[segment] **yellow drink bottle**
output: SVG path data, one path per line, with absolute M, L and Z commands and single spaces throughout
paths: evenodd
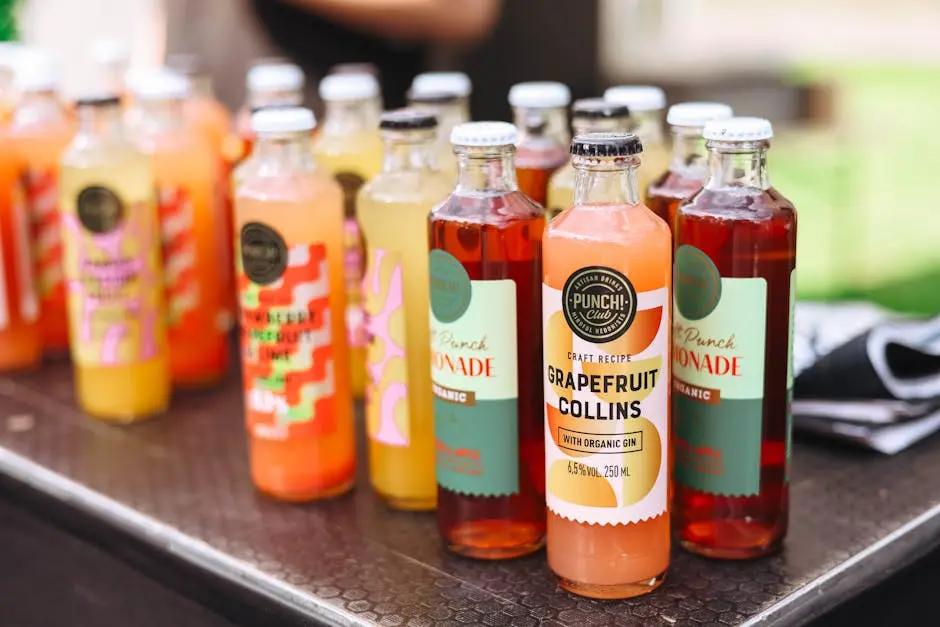
M 428 236 L 428 216 L 432 207 L 450 194 L 451 180 L 433 168 L 433 155 L 436 144 L 435 118 L 432 112 L 403 110 L 382 115 L 380 125 L 385 143 L 385 158 L 382 172 L 360 190 L 357 207 L 358 217 L 368 246 L 363 292 L 369 340 L 367 366 L 369 381 L 366 408 L 366 429 L 369 440 L 370 475 L 373 488 L 393 508 L 411 510 L 434 509 L 436 502 L 435 458 L 429 329 Z
M 604 99 L 616 104 L 626 105 L 630 110 L 633 126 L 632 131 L 641 139 L 643 150 L 642 161 L 637 171 L 638 185 L 641 200 L 645 202 L 649 186 L 669 167 L 670 151 L 664 129 L 664 113 L 666 106 L 665 94 L 661 88 L 653 86 L 616 86 L 605 90 Z
M 61 160 L 59 194 L 63 225 L 63 262 L 68 291 L 70 345 L 75 371 L 76 398 L 80 408 L 92 416 L 111 421 L 130 422 L 162 412 L 169 402 L 170 388 L 168 351 L 164 318 L 160 233 L 154 194 L 154 179 L 149 161 L 124 135 L 120 100 L 114 91 L 78 99 L 79 130 Z
M 430 72 L 416 75 L 407 96 L 410 106 L 428 109 L 435 113 L 438 121 L 435 151 L 439 169 L 455 184 L 457 177 L 457 161 L 450 139 L 451 132 L 456 125 L 470 121 L 469 97 L 472 92 L 472 83 L 467 75 L 459 72 Z
M 326 107 L 324 123 L 313 144 L 313 152 L 316 159 L 335 179 L 343 189 L 345 202 L 346 279 L 347 287 L 347 323 L 351 353 L 352 390 L 356 398 L 364 396 L 366 383 L 366 338 L 362 306 L 361 287 L 364 245 L 356 218 L 356 199 L 361 186 L 373 178 L 381 169 L 383 149 L 374 114 L 374 102 L 379 93 L 378 83 L 373 76 L 362 74 L 336 74 L 325 77 L 320 84 L 319 91 Z

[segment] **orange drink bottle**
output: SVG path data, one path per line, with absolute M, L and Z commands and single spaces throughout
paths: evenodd
M 604 99 L 616 104 L 620 104 L 629 107 L 633 126 L 631 130 L 639 137 L 643 146 L 643 161 L 637 171 L 640 199 L 645 201 L 647 190 L 655 178 L 668 168 L 670 156 L 663 125 L 664 111 L 666 107 L 666 97 L 662 89 L 654 86 L 618 86 L 607 89 L 604 94 Z
M 630 111 L 627 106 L 614 104 L 599 98 L 589 98 L 575 101 L 572 107 L 572 129 L 576 135 L 599 132 L 627 132 L 631 129 Z M 546 219 L 551 219 L 573 203 L 576 174 L 569 157 L 564 165 L 553 173 L 549 182 L 546 206 Z
M 58 72 L 52 60 L 45 55 L 31 54 L 19 65 L 16 81 L 21 97 L 10 126 L 10 135 L 21 165 L 17 197 L 24 203 L 28 219 L 34 269 L 35 285 L 39 301 L 43 348 L 47 355 L 68 355 L 69 346 L 66 289 L 62 265 L 62 235 L 58 188 L 59 160 L 75 131 L 73 121 L 58 99 Z
M 355 443 L 345 311 L 343 192 L 330 176 L 316 166 L 310 150 L 310 136 L 315 124 L 313 113 L 303 108 L 264 109 L 253 116 L 253 129 L 259 138 L 252 159 L 256 163 L 236 189 L 235 209 L 238 248 L 236 256 L 242 342 L 242 366 L 252 479 L 258 490 L 282 501 L 302 501 L 325 498 L 349 491 L 355 480 Z
M 407 95 L 408 102 L 410 106 L 428 109 L 435 113 L 438 123 L 436 152 L 439 169 L 455 183 L 457 176 L 457 161 L 450 140 L 452 130 L 456 125 L 471 121 L 469 99 L 472 92 L 472 83 L 467 75 L 459 72 L 430 72 L 417 75 L 414 79 Z
M 369 384 L 365 405 L 366 431 L 369 438 L 370 478 L 375 491 L 393 508 L 413 510 L 434 509 L 437 499 L 433 413 L 430 372 L 428 255 L 427 222 L 430 209 L 450 193 L 451 182 L 433 167 L 436 121 L 432 112 L 408 109 L 384 114 L 381 118 L 381 128 L 386 147 L 383 171 L 363 187 L 358 197 L 357 214 L 368 246 L 366 269 L 362 287 L 368 337 L 367 369 Z
M 343 190 L 345 202 L 347 309 L 347 328 L 349 336 L 352 389 L 356 398 L 364 397 L 366 384 L 366 358 L 367 342 L 361 295 L 364 263 L 364 245 L 356 215 L 357 195 L 362 186 L 382 170 L 383 147 L 378 130 L 378 120 L 374 116 L 374 103 L 380 92 L 378 83 L 373 76 L 364 74 L 335 74 L 324 78 L 318 87 L 326 108 L 324 123 L 313 143 L 313 152 L 317 161 L 324 169 L 332 174 Z
M 708 121 L 727 119 L 733 116 L 732 108 L 725 104 L 713 102 L 686 102 L 671 106 L 667 115 L 667 122 L 670 126 L 673 138 L 671 159 L 668 169 L 655 179 L 647 191 L 647 204 L 652 211 L 665 220 L 672 231 L 675 226 L 675 215 L 680 204 L 698 191 L 708 177 L 707 152 L 702 134 L 703 128 Z
M 567 107 L 570 102 L 570 91 L 565 84 L 554 82 L 527 82 L 513 85 L 509 92 L 508 99 L 513 109 L 515 124 L 520 130 L 520 137 L 516 152 L 516 168 L 520 191 L 544 206 L 547 200 L 549 180 L 553 173 L 568 161 L 568 147 L 570 140 L 568 129 Z
M 305 78 L 302 69 L 294 64 L 278 59 L 274 59 L 254 64 L 246 74 L 247 101 L 237 113 L 235 121 L 236 140 L 226 147 L 226 156 L 236 165 L 251 155 L 254 139 L 254 132 L 252 126 L 252 114 L 266 107 L 298 106 L 302 103 Z
M 576 136 L 572 144 L 572 159 L 577 175 L 574 203 L 549 224 L 544 239 L 543 319 L 544 323 L 546 496 L 548 509 L 547 561 L 564 588 L 581 596 L 612 599 L 643 595 L 662 584 L 670 559 L 669 502 L 669 350 L 671 295 L 671 241 L 668 226 L 639 201 L 635 177 L 642 145 L 633 133 L 600 133 Z
M 59 201 L 63 225 L 63 264 L 68 290 L 71 353 L 75 371 L 76 396 L 79 407 L 94 417 L 117 422 L 133 422 L 164 411 L 170 399 L 169 361 L 164 318 L 160 233 L 150 161 L 125 135 L 120 100 L 115 90 L 104 90 L 81 97 L 77 102 L 79 123 L 77 134 L 62 157 L 59 180 Z
M 187 125 L 183 108 L 188 92 L 188 83 L 184 76 L 165 67 L 145 72 L 131 87 L 142 114 L 135 136 L 139 149 L 150 157 L 156 188 L 163 260 L 167 331 L 170 347 L 171 376 L 174 385 L 188 387 L 207 386 L 219 381 L 227 371 L 229 359 L 228 326 L 225 314 L 226 298 L 224 279 L 219 257 L 224 220 L 217 192 L 219 160 L 211 142 Z

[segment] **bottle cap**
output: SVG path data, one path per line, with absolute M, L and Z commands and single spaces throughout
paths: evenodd
M 653 86 L 616 86 L 607 89 L 604 94 L 604 99 L 616 104 L 622 104 L 627 106 L 634 112 L 642 112 L 660 110 L 666 107 L 665 94 L 661 88 Z
M 733 109 L 726 104 L 714 102 L 685 102 L 671 106 L 667 114 L 667 123 L 672 126 L 691 127 L 704 127 L 707 122 L 714 120 L 721 120 L 733 117 Z
M 125 75 L 125 83 L 130 91 L 140 100 L 181 100 L 187 98 L 189 94 L 189 84 L 185 76 L 167 67 L 156 67 L 158 68 L 135 69 L 128 71 Z
M 57 65 L 52 57 L 45 52 L 30 50 L 22 54 L 15 67 L 15 85 L 21 92 L 31 92 L 54 91 L 59 87 L 60 76 Z
M 126 43 L 117 39 L 101 38 L 92 42 L 91 49 L 91 57 L 94 62 L 98 64 L 111 66 L 120 65 L 126 65 L 130 60 L 130 50 Z
M 370 75 L 378 79 L 380 75 L 380 71 L 376 65 L 372 63 L 362 62 L 354 63 L 342 63 L 334 65 L 329 69 L 329 74 L 363 74 Z
M 283 133 L 309 131 L 315 128 L 316 124 L 315 116 L 311 110 L 303 107 L 273 107 L 259 110 L 251 116 L 251 126 L 253 131 L 259 134 L 272 133 Z
M 413 79 L 410 92 L 413 98 L 420 98 L 428 94 L 440 95 L 445 94 L 460 97 L 468 97 L 472 91 L 472 85 L 470 79 L 466 74 L 458 72 L 431 72 L 420 74 Z
M 410 103 L 414 105 L 432 105 L 445 104 L 457 101 L 461 97 L 456 94 L 443 92 L 437 93 L 430 92 L 417 94 L 411 89 L 407 94 L 407 98 Z
M 323 78 L 319 85 L 319 94 L 322 99 L 328 101 L 351 101 L 371 99 L 379 95 L 379 85 L 374 76 L 366 74 L 332 74 Z
M 716 120 L 706 123 L 703 132 L 703 137 L 707 140 L 730 141 L 758 141 L 767 140 L 773 137 L 773 131 L 771 123 L 767 119 L 752 117 L 738 117 L 721 120 Z
M 380 128 L 387 130 L 405 130 L 434 129 L 437 125 L 437 117 L 433 112 L 421 109 L 400 109 L 383 113 L 380 118 Z
M 502 122 L 473 122 L 458 124 L 452 129 L 450 141 L 453 145 L 464 146 L 477 146 L 481 147 L 494 146 L 515 145 L 518 140 L 518 130 L 513 124 Z
M 633 133 L 592 133 L 576 136 L 571 143 L 571 155 L 589 157 L 623 157 L 640 154 L 643 149 L 640 139 Z
M 527 108 L 544 108 L 565 107 L 570 103 L 571 97 L 569 88 L 564 84 L 557 82 L 525 82 L 513 85 L 510 89 L 508 95 L 509 104 L 514 107 Z
M 579 119 L 595 119 L 628 118 L 630 115 L 630 109 L 627 105 L 610 102 L 601 98 L 588 98 L 576 100 L 572 107 L 572 117 Z
M 251 67 L 246 76 L 246 86 L 250 92 L 277 92 L 298 91 L 303 88 L 305 80 L 303 72 L 298 66 L 290 63 L 274 63 L 272 64 L 262 64 Z

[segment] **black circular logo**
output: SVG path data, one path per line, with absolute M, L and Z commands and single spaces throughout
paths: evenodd
M 280 234 L 267 225 L 255 222 L 244 224 L 241 230 L 240 237 L 240 245 L 242 265 L 245 273 L 252 282 L 264 285 L 272 283 L 281 277 L 286 269 L 288 260 L 288 253 L 286 243 Z
M 80 221 L 86 229 L 97 234 L 109 233 L 118 227 L 124 220 L 126 211 L 123 203 L 117 195 L 109 189 L 99 186 L 91 186 L 84 189 L 79 193 L 77 201 L 77 213 Z
M 624 335 L 636 316 L 637 300 L 635 289 L 625 275 L 611 268 L 600 266 L 589 266 L 574 272 L 565 283 L 562 294 L 562 307 L 565 318 L 571 330 L 581 338 L 592 343 L 608 343 Z

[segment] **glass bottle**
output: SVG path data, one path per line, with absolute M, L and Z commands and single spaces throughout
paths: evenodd
M 252 167 L 236 191 L 235 206 L 238 247 L 236 256 L 242 338 L 242 364 L 252 480 L 259 491 L 282 501 L 303 501 L 332 497 L 350 490 L 355 480 L 355 445 L 345 312 L 343 192 L 330 176 L 317 167 L 310 152 L 310 136 L 316 122 L 311 111 L 300 108 L 263 109 L 253 116 L 253 129 L 258 137 Z
M 381 78 L 379 69 L 375 64 L 363 62 L 361 63 L 342 63 L 332 66 L 329 71 L 329 74 L 342 74 L 365 75 L 373 77 L 381 87 Z M 379 118 L 385 109 L 384 102 L 380 89 L 376 96 L 372 100 L 372 114 L 377 126 Z
M 369 343 L 367 365 L 369 380 L 365 409 L 370 458 L 370 478 L 375 491 L 393 508 L 412 510 L 433 509 L 438 501 L 434 469 L 435 450 L 430 369 L 427 219 L 431 208 L 450 194 L 451 182 L 434 167 L 435 118 L 431 112 L 403 110 L 382 115 L 380 126 L 385 144 L 383 171 L 361 189 L 356 212 L 368 245 L 363 297 Z
M 24 203 L 32 246 L 33 274 L 39 305 L 43 348 L 46 355 L 67 356 L 69 348 L 66 290 L 62 265 L 62 238 L 58 188 L 59 159 L 75 133 L 74 121 L 62 105 L 57 92 L 59 79 L 57 69 L 51 58 L 43 54 L 29 54 L 17 68 L 16 84 L 21 96 L 10 125 L 10 139 L 19 160 L 20 169 L 16 199 Z
M 666 221 L 670 229 L 674 228 L 676 211 L 681 203 L 697 192 L 708 177 L 707 153 L 702 135 L 703 126 L 709 121 L 727 119 L 733 116 L 732 108 L 726 104 L 711 102 L 686 102 L 671 106 L 667 115 L 667 122 L 670 126 L 673 138 L 671 162 L 668 169 L 652 183 L 647 191 L 647 203 L 650 209 Z
M 485 559 L 504 559 L 531 553 L 543 545 L 545 528 L 544 428 L 541 421 L 542 389 L 536 377 L 541 358 L 541 329 L 536 322 L 541 316 L 541 239 L 544 228 L 543 209 L 519 191 L 515 175 L 513 155 L 517 132 L 515 126 L 500 121 L 460 124 L 451 133 L 460 168 L 455 191 L 432 211 L 430 218 L 431 361 L 438 492 L 438 526 L 448 549 L 462 555 Z
M 352 390 L 356 399 L 364 396 L 366 384 L 366 336 L 361 294 L 364 259 L 364 246 L 356 215 L 356 203 L 357 195 L 363 184 L 373 178 L 382 168 L 383 146 L 378 131 L 378 121 L 374 116 L 374 103 L 380 92 L 378 83 L 373 76 L 361 74 L 337 74 L 325 77 L 320 84 L 319 91 L 326 108 L 323 126 L 313 143 L 313 152 L 317 161 L 327 172 L 331 173 L 344 191 L 347 295 L 347 326 L 349 337 Z
M 141 115 L 134 139 L 142 152 L 150 157 L 155 180 L 163 260 L 167 331 L 170 348 L 171 379 L 176 386 L 201 387 L 217 383 L 227 372 L 229 360 L 226 273 L 222 271 L 219 255 L 222 244 L 224 218 L 218 193 L 219 158 L 211 143 L 203 134 L 193 132 L 184 115 L 184 104 L 188 95 L 188 83 L 184 76 L 164 67 L 141 74 L 131 87 Z
M 166 334 L 159 224 L 154 191 L 154 178 L 149 159 L 125 136 L 120 100 L 115 91 L 99 91 L 77 99 L 79 130 L 62 157 L 59 184 L 59 201 L 63 225 L 63 264 L 68 290 L 71 353 L 75 371 L 76 396 L 79 407 L 92 416 L 110 421 L 131 422 L 160 413 L 167 407 L 170 395 L 169 359 Z
M 734 118 L 706 123 L 703 134 L 708 146 L 710 175 L 702 190 L 678 208 L 675 231 L 675 296 L 673 342 L 673 405 L 675 465 L 674 518 L 678 540 L 685 549 L 715 558 L 744 559 L 767 554 L 780 546 L 787 531 L 789 496 L 788 472 L 791 427 L 793 306 L 795 290 L 796 214 L 793 205 L 769 184 L 765 159 L 773 129 L 768 121 L 756 118 Z
M 457 160 L 450 142 L 450 136 L 454 126 L 470 121 L 469 97 L 472 91 L 472 85 L 468 75 L 457 72 L 430 72 L 416 76 L 407 95 L 409 105 L 413 107 L 426 108 L 434 112 L 438 120 L 437 143 L 438 162 L 440 170 L 455 183 L 457 178 Z
M 547 200 L 549 179 L 554 172 L 568 161 L 568 145 L 570 141 L 568 130 L 567 107 L 570 102 L 570 91 L 564 84 L 553 82 L 529 82 L 513 85 L 509 92 L 509 102 L 513 109 L 516 127 L 522 130 L 516 152 L 516 167 L 520 190 L 534 200 L 544 206 Z
M 627 132 L 631 127 L 630 110 L 627 106 L 614 104 L 599 98 L 575 100 L 572 110 L 572 128 L 575 135 L 580 135 L 599 132 Z M 564 165 L 553 173 L 549 182 L 546 206 L 547 219 L 552 219 L 562 211 L 573 204 L 576 173 L 569 159 Z
M 670 559 L 669 502 L 669 315 L 671 299 L 671 242 L 668 226 L 639 201 L 636 174 L 642 144 L 633 133 L 600 133 L 577 136 L 572 145 L 573 164 L 577 171 L 575 202 L 548 225 L 544 242 L 544 366 L 546 443 L 547 543 L 548 563 L 565 589 L 580 595 L 597 598 L 626 598 L 647 593 L 662 584 Z
M 630 108 L 633 126 L 632 130 L 641 140 L 643 147 L 643 160 L 637 171 L 640 198 L 645 202 L 647 190 L 655 178 L 668 168 L 670 156 L 663 126 L 663 115 L 666 104 L 665 94 L 661 88 L 652 86 L 620 86 L 607 89 L 604 94 L 604 98 L 612 103 L 625 105 Z
M 250 155 L 253 149 L 254 135 L 252 127 L 252 114 L 264 108 L 273 107 L 299 106 L 302 102 L 305 79 L 302 69 L 296 65 L 275 58 L 268 61 L 260 62 L 252 66 L 246 74 L 247 101 L 236 114 L 235 125 L 236 135 L 228 141 L 225 151 L 226 157 L 236 166 Z

